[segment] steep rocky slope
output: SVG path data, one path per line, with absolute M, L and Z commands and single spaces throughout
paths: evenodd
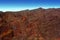
M 31 10 L 27 10 L 16 12 L 0 12 L 0 40 L 60 40 L 60 9 L 59 8 L 57 9 L 51 8 L 53 9 L 46 9 L 38 8 L 40 9 Z

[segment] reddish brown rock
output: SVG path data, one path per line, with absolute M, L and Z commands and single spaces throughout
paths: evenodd
M 38 8 L 40 9 L 30 10 L 26 10 L 18 12 L 0 12 L 0 40 L 60 40 L 60 9 L 52 9 L 54 8 L 50 9 L 44 9 Z

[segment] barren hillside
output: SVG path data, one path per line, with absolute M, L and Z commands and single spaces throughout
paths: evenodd
M 38 9 L 30 10 L 26 10 L 15 12 L 0 12 L 0 40 L 60 40 L 60 8 L 54 9 L 56 8 L 44 9 L 40 8 Z

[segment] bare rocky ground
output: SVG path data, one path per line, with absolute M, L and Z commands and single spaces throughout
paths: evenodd
M 54 9 L 56 8 L 46 9 L 39 8 L 39 9 L 30 10 L 26 10 L 15 12 L 0 12 L 0 40 L 60 40 L 60 8 Z

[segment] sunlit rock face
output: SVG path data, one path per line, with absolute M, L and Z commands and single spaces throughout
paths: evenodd
M 46 9 L 38 8 L 40 9 L 31 10 L 27 10 L 16 12 L 0 12 L 0 40 L 60 40 L 60 9 L 52 9 L 54 8 L 50 9 Z

